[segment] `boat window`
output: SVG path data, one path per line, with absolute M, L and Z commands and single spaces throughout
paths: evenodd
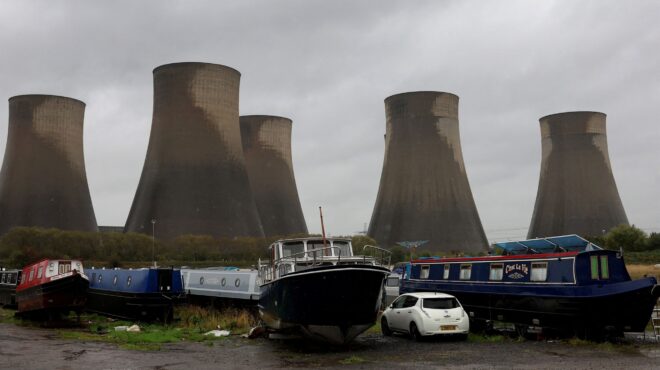
M 291 265 L 287 264 L 281 264 L 279 267 L 279 272 L 280 276 L 291 272 Z
M 495 264 L 490 264 L 490 273 L 489 280 L 497 281 L 502 280 L 503 276 L 503 264 L 499 263 Z
M 470 280 L 471 276 L 471 264 L 460 265 L 460 279 L 463 280 Z
M 3 283 L 7 282 L 6 281 L 6 274 L 3 273 L 1 276 L 0 282 Z
M 417 303 L 418 299 L 417 297 L 411 296 L 407 296 L 402 308 L 405 308 L 412 307 Z
M 443 279 L 449 279 L 450 266 L 452 265 L 448 264 L 445 264 L 444 267 L 443 275 Z
M 11 276 L 11 280 L 10 283 L 12 284 L 16 284 L 17 280 L 17 276 L 16 274 L 12 274 Z
M 595 256 L 590 256 L 591 277 L 591 278 L 595 280 L 597 280 L 599 277 L 598 264 L 598 256 L 593 255 Z
M 304 246 L 303 242 L 292 242 L 290 243 L 284 243 L 282 246 L 282 257 L 287 257 L 298 254 L 304 252 Z M 299 255 L 296 257 L 302 258 L 303 256 L 304 255 Z
M 60 262 L 58 268 L 59 275 L 60 274 L 62 274 L 67 273 L 71 271 L 71 263 L 64 263 Z
M 601 276 L 602 279 L 609 279 L 609 275 L 608 258 L 606 255 L 602 255 L 604 256 L 600 256 L 600 260 Z
M 340 256 L 343 257 L 348 257 L 352 256 L 351 249 L 350 245 L 346 242 L 340 241 L 334 241 L 333 244 L 334 247 L 339 247 L 340 252 Z M 334 248 L 332 253 L 337 254 L 339 251 L 335 249 Z
M 226 284 L 226 279 L 224 276 L 221 280 L 221 286 L 223 286 L 223 288 Z
M 202 285 L 204 284 L 204 278 L 202 275 L 199 280 L 199 284 Z
M 113 279 L 113 285 L 117 286 L 116 285 L 118 280 L 118 276 L 116 274 Z
M 386 282 L 386 286 L 391 287 L 397 287 L 399 284 L 399 277 L 388 277 Z
M 533 281 L 546 281 L 547 279 L 547 262 L 537 262 L 531 264 L 531 275 L 530 280 Z
M 460 307 L 458 301 L 454 298 L 424 298 L 422 302 L 423 308 L 432 309 L 451 309 L 455 308 Z
M 235 287 L 240 287 L 240 280 L 238 277 L 235 281 Z
M 430 266 L 431 265 L 423 265 L 421 266 L 420 279 L 427 279 L 429 278 Z
M 32 281 L 34 277 L 35 269 L 34 268 L 30 271 L 29 280 L 27 281 Z
M 132 276 L 128 276 L 127 278 L 126 285 L 129 286 L 131 285 L 132 280 Z

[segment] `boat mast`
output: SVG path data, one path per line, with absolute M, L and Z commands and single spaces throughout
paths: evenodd
M 323 207 L 319 206 L 320 218 L 322 230 L 322 234 L 324 251 L 324 256 L 326 253 L 326 248 L 325 250 L 327 244 L 325 231 L 324 226 L 323 216 L 322 212 L 322 208 Z

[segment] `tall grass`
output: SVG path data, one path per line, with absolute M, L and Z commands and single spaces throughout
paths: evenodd
M 255 313 L 247 309 L 229 307 L 218 309 L 207 307 L 202 307 L 191 305 L 179 307 L 176 313 L 180 320 L 176 325 L 182 328 L 201 331 L 208 331 L 218 329 L 229 330 L 234 334 L 239 334 L 246 333 L 253 327 L 258 325 L 259 321 Z
M 632 279 L 637 279 L 641 278 L 645 276 L 655 276 L 656 278 L 660 277 L 660 269 L 654 267 L 654 265 L 629 264 L 628 264 L 626 266 L 629 273 Z

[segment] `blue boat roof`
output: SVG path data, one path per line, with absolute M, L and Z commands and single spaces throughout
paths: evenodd
M 574 251 L 596 250 L 603 249 L 576 234 L 568 235 L 533 239 L 518 241 L 503 242 L 495 243 L 495 246 L 501 248 L 508 254 L 548 253 Z

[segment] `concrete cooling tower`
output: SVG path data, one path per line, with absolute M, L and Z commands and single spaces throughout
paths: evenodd
M 609 158 L 606 131 L 606 115 L 598 112 L 568 112 L 546 116 L 540 119 L 542 143 L 542 158 L 539 184 L 535 207 L 528 235 L 529 238 L 570 234 L 574 233 L 586 236 L 600 235 L 614 226 L 628 222 L 615 182 Z
M 470 189 L 462 155 L 459 135 L 458 106 L 458 96 L 442 92 L 411 92 L 390 96 L 385 100 L 386 118 L 385 156 L 378 195 L 369 228 L 368 235 L 377 240 L 380 245 L 388 247 L 393 246 L 398 242 L 429 240 L 423 248 L 435 251 L 453 251 L 478 252 L 487 250 L 487 242 Z
M 241 137 L 252 191 L 266 236 L 285 235 L 308 232 L 300 203 L 294 175 L 291 151 L 291 143 L 292 121 L 287 118 L 263 115 L 240 116 Z
M 82 101 L 64 97 L 45 95 L 22 95 L 9 98 L 8 138 L 0 178 L 0 234 L 3 234 L 13 227 L 20 226 L 31 226 L 69 230 L 90 231 L 97 231 L 97 225 L 87 182 L 83 150 L 83 125 L 85 105 Z
M 149 145 L 141 178 L 125 227 L 125 231 L 151 234 L 153 225 L 157 239 L 171 239 L 183 234 L 201 234 L 219 237 L 252 236 L 260 237 L 264 234 L 250 188 L 241 141 L 238 112 L 240 72 L 222 65 L 199 63 L 175 63 L 154 68 L 154 95 L 153 118 Z

